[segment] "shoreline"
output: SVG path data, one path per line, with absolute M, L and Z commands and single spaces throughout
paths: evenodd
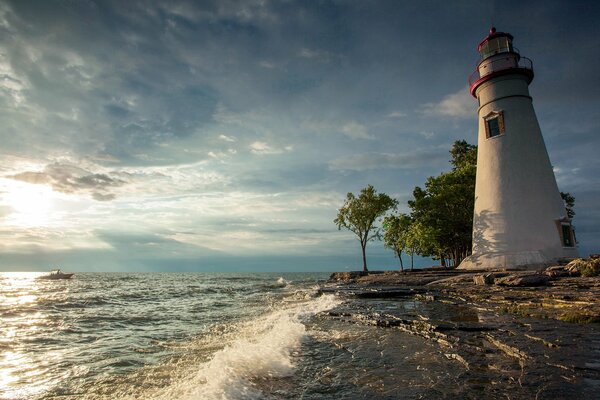
M 563 398 L 567 392 L 576 399 L 600 389 L 600 277 L 583 277 L 564 266 L 555 266 L 542 271 L 481 271 L 432 269 L 409 272 L 389 271 L 368 274 L 356 273 L 334 273 L 320 291 L 364 302 L 358 310 L 329 312 L 330 317 L 347 323 L 380 327 L 420 337 L 436 346 L 446 357 L 459 363 L 467 374 L 473 374 L 475 378 L 500 382 L 524 395 L 536 397 L 543 392 L 542 398 Z M 400 314 L 386 311 L 386 303 L 404 301 L 412 304 L 411 311 Z

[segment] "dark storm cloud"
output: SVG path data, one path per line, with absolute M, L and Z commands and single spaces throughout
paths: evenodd
M 80 193 L 90 194 L 95 200 L 102 201 L 114 200 L 115 195 L 109 191 L 115 188 L 127 184 L 125 180 L 110 176 L 104 173 L 93 173 L 77 166 L 56 163 L 46 166 L 42 172 L 25 171 L 8 177 L 9 178 L 35 184 L 49 184 L 54 190 L 65 193 Z

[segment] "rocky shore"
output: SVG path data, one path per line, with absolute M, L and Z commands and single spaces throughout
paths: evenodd
M 351 308 L 331 311 L 330 317 L 347 323 L 373 325 L 415 335 L 436 344 L 441 352 L 464 369 L 465 378 L 477 382 L 482 380 L 498 390 L 497 396 L 508 394 L 508 398 L 587 398 L 600 390 L 600 276 L 587 276 L 590 268 L 600 268 L 600 258 L 584 260 L 576 260 L 564 266 L 557 266 L 538 271 L 478 271 L 435 268 L 410 272 L 348 273 L 333 273 L 328 284 L 320 290 L 350 298 L 367 299 L 363 309 Z M 399 300 L 408 302 L 412 305 L 402 312 L 387 312 L 386 302 Z

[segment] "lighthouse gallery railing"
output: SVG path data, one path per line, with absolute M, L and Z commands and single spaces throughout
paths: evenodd
M 504 58 L 492 61 L 488 64 L 488 68 L 492 71 L 495 72 L 501 71 L 509 69 L 523 69 L 533 71 L 533 62 L 529 58 L 523 57 L 519 57 L 518 62 L 516 58 Z M 490 71 L 482 76 L 478 67 L 469 77 L 468 81 L 470 88 L 476 82 L 484 76 L 489 75 Z M 509 60 L 513 61 L 509 63 L 506 62 Z

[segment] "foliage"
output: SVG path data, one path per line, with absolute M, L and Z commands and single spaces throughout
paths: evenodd
M 422 243 L 417 253 L 424 256 L 440 257 L 443 266 L 446 258 L 452 259 L 455 266 L 465 257 L 469 254 L 472 243 L 472 232 L 476 168 L 476 146 L 470 145 L 464 141 L 456 141 L 450 151 L 452 158 L 451 162 L 453 166 L 452 171 L 443 173 L 436 177 L 428 177 L 424 188 L 416 187 L 413 192 L 413 199 L 408 202 L 412 212 L 411 216 L 419 225 L 429 241 L 426 245 Z
M 375 224 L 378 219 L 385 215 L 388 211 L 396 208 L 397 204 L 397 200 L 390 198 L 387 194 L 383 193 L 378 194 L 372 185 L 368 185 L 366 188 L 362 189 L 358 197 L 351 193 L 348 193 L 344 205 L 339 209 L 338 214 L 334 221 L 340 230 L 343 227 L 356 234 L 360 242 L 361 246 L 363 261 L 363 271 L 368 272 L 366 257 L 366 246 L 369 241 L 381 238 L 380 234 L 380 230 Z
M 434 251 L 435 233 L 433 229 L 419 221 L 413 221 L 406 232 L 404 233 L 403 238 L 405 245 L 405 251 L 411 256 L 411 271 L 413 270 L 414 264 L 414 254 L 430 254 Z
M 453 166 L 453 170 L 464 168 L 470 168 L 476 166 L 477 160 L 477 146 L 469 144 L 464 140 L 456 141 L 450 151 L 452 158 L 450 162 Z
M 591 277 L 600 275 L 600 258 L 594 258 L 596 259 L 592 259 L 586 260 L 585 260 L 584 264 L 583 262 L 579 270 L 582 276 L 587 277 Z
M 385 247 L 392 249 L 397 257 L 399 258 L 401 271 L 403 270 L 402 252 L 407 248 L 407 232 L 412 222 L 410 216 L 403 214 L 393 215 L 385 217 L 383 222 L 384 234 L 383 238 Z
M 572 220 L 575 215 L 574 209 L 575 197 L 570 194 L 571 193 L 565 192 L 560 192 L 560 194 L 566 207 L 567 217 Z

